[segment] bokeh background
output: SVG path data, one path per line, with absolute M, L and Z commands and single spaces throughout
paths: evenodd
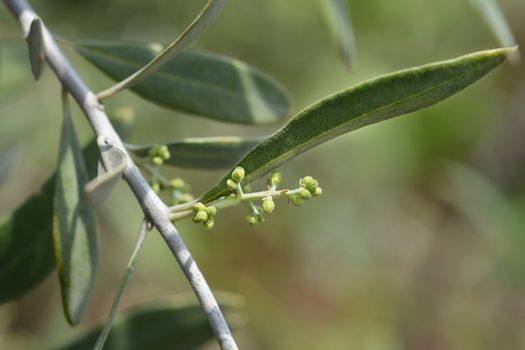
M 362 129 L 331 141 L 283 166 L 285 183 L 293 187 L 300 176 L 312 175 L 320 180 L 325 194 L 298 209 L 281 201 L 266 222 L 252 229 L 246 222 L 247 208 L 238 206 L 221 212 L 211 233 L 187 220 L 177 225 L 213 289 L 244 295 L 246 323 L 235 332 L 242 349 L 353 349 L 380 350 L 525 349 L 525 109 L 525 68 L 504 65 L 469 89 L 429 109 Z M 317 0 L 231 0 L 217 22 L 192 46 L 236 57 L 269 72 L 290 90 L 295 112 L 324 96 L 380 74 L 498 46 L 490 32 L 467 0 L 392 0 L 350 1 L 358 52 L 351 72 L 341 63 L 325 29 Z M 17 26 L 4 7 L 0 5 L 1 66 L 0 81 L 0 147 L 17 144 L 17 161 L 6 186 L 0 188 L 0 215 L 6 214 L 38 189 L 55 167 L 61 119 L 58 83 L 48 69 L 39 83 L 33 83 L 24 46 Z M 52 274 L 41 286 L 16 302 L 0 306 L 0 349 L 41 349 L 64 343 L 101 322 L 107 313 L 136 236 L 142 215 L 127 186 L 121 185 L 99 211 L 102 247 L 96 287 L 84 323 L 72 330 L 63 319 L 56 274 Z M 30 1 L 53 31 L 67 38 L 169 42 L 185 27 L 204 4 L 204 0 L 76 0 Z M 135 123 L 129 140 L 138 143 L 156 143 L 182 137 L 228 135 L 268 135 L 280 125 L 248 127 L 220 123 L 165 110 L 126 92 L 106 103 L 110 113 L 129 106 L 135 111 Z M 122 306 L 191 290 L 158 233 L 149 236 Z M 170 169 L 165 174 L 190 179 L 195 194 L 200 194 L 222 177 L 223 173 Z M 502 0 L 501 4 L 519 43 L 525 44 L 524 1 Z M 108 86 L 110 81 L 71 51 L 66 52 L 88 85 L 97 90 Z M 93 135 L 77 108 L 74 119 L 84 142 Z

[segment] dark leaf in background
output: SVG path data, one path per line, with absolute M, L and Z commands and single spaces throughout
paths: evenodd
M 0 224 L 0 303 L 16 299 L 37 286 L 54 268 L 52 233 L 52 216 L 54 185 L 54 175 L 46 182 L 41 192 L 29 198 L 13 213 Z
M 134 92 L 151 101 L 168 108 L 221 121 L 244 124 L 274 123 L 287 116 L 290 107 L 286 93 L 281 86 L 270 77 L 257 69 L 235 59 L 201 51 L 186 49 L 178 54 L 170 61 L 131 88 Z M 162 50 L 162 46 L 153 44 L 140 44 L 113 42 L 86 41 L 72 43 L 73 47 L 85 58 L 113 79 L 118 80 L 124 79 L 150 61 Z
M 116 320 L 104 346 L 104 350 L 144 350 L 153 349 L 157 350 L 172 349 L 188 350 L 197 349 L 210 340 L 214 338 L 206 316 L 199 304 L 176 301 L 158 301 L 139 306 L 124 312 Z M 99 327 L 65 347 L 56 348 L 56 350 L 91 350 L 95 343 L 102 328 Z M 219 303 L 223 312 L 234 312 L 239 306 L 239 300 L 222 300 L 219 296 Z
M 262 138 L 222 137 L 209 137 L 205 138 L 188 138 L 166 143 L 172 157 L 164 164 L 185 168 L 210 169 L 227 169 L 232 166 L 245 154 L 263 140 Z M 125 146 L 129 151 L 140 157 L 148 157 L 150 149 L 155 145 L 133 145 L 129 144 Z

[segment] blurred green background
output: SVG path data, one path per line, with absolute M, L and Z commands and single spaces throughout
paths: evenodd
M 186 220 L 177 225 L 213 289 L 238 293 L 246 297 L 246 324 L 235 332 L 241 349 L 364 349 L 369 350 L 426 349 L 525 349 L 525 137 L 525 68 L 505 65 L 474 86 L 435 107 L 353 132 L 312 150 L 283 167 L 285 185 L 294 186 L 300 176 L 311 175 L 318 178 L 326 194 L 299 209 L 280 201 L 265 223 L 251 229 L 246 222 L 247 209 L 240 206 L 220 212 L 212 233 Z M 317 0 L 231 0 L 220 18 L 193 46 L 236 57 L 267 71 L 287 87 L 293 97 L 295 112 L 327 95 L 380 74 L 498 46 L 488 29 L 466 0 L 419 1 L 403 0 L 350 1 L 357 44 L 357 56 L 351 73 L 341 63 L 325 29 Z M 6 214 L 38 189 L 55 167 L 61 119 L 58 83 L 48 68 L 39 83 L 33 83 L 24 45 L 17 26 L 4 7 L 0 6 L 1 64 L 0 69 L 0 148 L 15 143 L 19 154 L 7 184 L 0 189 L 0 215 Z M 52 274 L 41 286 L 18 301 L 0 306 L 0 349 L 39 349 L 61 344 L 101 322 L 107 313 L 133 244 L 141 218 L 140 211 L 130 191 L 122 184 L 99 210 L 102 247 L 96 288 L 84 322 L 76 329 L 70 329 L 63 317 L 56 274 Z M 67 38 L 167 42 L 176 37 L 206 2 L 202 0 L 89 0 L 30 1 L 52 31 Z M 137 143 L 156 143 L 180 137 L 227 135 L 268 135 L 280 125 L 248 127 L 220 123 L 167 111 L 127 92 L 106 102 L 110 113 L 126 105 L 135 109 L 135 122 L 130 141 Z M 122 306 L 191 290 L 159 234 L 150 234 Z M 171 169 L 166 174 L 189 179 L 197 196 L 222 177 L 223 173 Z M 525 43 L 524 1 L 506 0 L 500 1 L 519 43 Z M 111 82 L 73 52 L 64 49 L 81 75 L 95 91 L 107 87 Z M 75 121 L 84 142 L 93 135 L 77 108 Z

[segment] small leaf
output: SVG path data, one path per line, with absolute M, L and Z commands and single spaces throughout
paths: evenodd
M 248 184 L 298 155 L 322 143 L 353 130 L 397 116 L 413 112 L 437 103 L 458 92 L 482 77 L 504 61 L 506 54 L 514 49 L 497 49 L 488 51 L 482 51 L 454 59 L 400 71 L 371 80 L 326 98 L 303 110 L 278 131 L 253 149 L 236 165 L 245 168 L 246 174 L 244 182 Z M 226 182 L 230 176 L 229 172 L 219 183 L 202 197 L 201 201 L 208 202 L 228 194 Z
M 257 138 L 225 137 L 212 137 L 208 138 L 189 138 L 177 140 L 166 144 L 170 152 L 171 156 L 169 160 L 165 161 L 165 164 L 184 168 L 213 169 L 227 169 L 236 163 L 242 156 L 259 143 L 263 139 Z M 133 145 L 129 144 L 125 146 L 129 151 L 140 157 L 148 157 L 150 149 L 155 145 Z
M 321 0 L 327 25 L 334 42 L 345 65 L 349 68 L 351 67 L 355 48 L 355 40 L 349 13 L 348 0 Z
M 87 305 L 95 277 L 98 253 L 98 248 L 95 216 L 87 200 L 84 188 L 88 180 L 88 176 L 85 163 L 80 149 L 67 103 L 67 96 L 64 96 L 64 118 L 62 131 L 53 205 L 53 233 L 55 260 L 61 287 L 65 316 L 70 324 L 74 325 L 78 323 Z
M 23 295 L 39 285 L 53 270 L 54 266 L 52 231 L 53 207 L 53 196 L 55 192 L 55 173 L 45 183 L 40 193 L 29 198 L 13 213 L 4 220 L 0 225 L 0 303 L 8 302 Z M 91 142 L 83 151 L 89 166 L 94 167 L 97 151 L 96 142 Z
M 45 64 L 45 43 L 43 33 L 43 26 L 41 21 L 39 18 L 35 18 L 31 23 L 29 31 L 26 39 L 28 44 L 30 61 L 31 65 L 32 72 L 35 80 L 39 80 L 42 74 Z
M 289 110 L 289 103 L 285 92 L 273 79 L 255 68 L 235 59 L 195 50 L 186 49 L 178 54 L 170 61 L 131 88 L 134 92 L 151 101 L 165 107 L 226 122 L 246 124 L 253 124 L 275 122 L 285 117 Z M 85 58 L 113 79 L 122 80 L 142 67 L 162 51 L 162 45 L 88 41 L 73 43 L 74 48 Z
M 517 45 L 511 29 L 497 1 L 498 0 L 470 0 L 472 6 L 478 10 L 485 21 L 502 47 L 513 47 Z M 518 50 L 514 51 L 508 51 L 507 53 L 509 61 L 513 64 L 519 64 L 521 58 Z
M 15 158 L 15 153 L 16 155 L 15 149 L 13 146 L 9 146 L 4 149 L 5 150 L 0 151 L 0 189 L 6 181 L 9 175 L 9 173 L 14 162 Z
M 213 339 L 213 333 L 209 326 L 207 319 L 199 304 L 184 302 L 176 299 L 171 301 L 162 301 L 154 302 L 131 309 L 126 312 L 116 320 L 104 347 L 105 350 L 134 350 L 153 349 L 157 350 L 180 349 L 189 350 L 198 349 L 207 342 Z M 77 340 L 67 346 L 58 348 L 55 350 L 91 350 L 102 327 L 100 327 Z M 222 311 L 236 312 L 239 307 L 238 298 L 223 301 L 219 300 Z
M 92 205 L 96 207 L 100 205 L 105 200 L 121 177 L 127 165 L 127 159 L 125 154 L 117 148 L 107 144 L 99 138 L 97 141 L 102 156 L 103 164 L 99 164 L 99 173 L 97 177 L 89 182 L 85 187 L 85 190 Z

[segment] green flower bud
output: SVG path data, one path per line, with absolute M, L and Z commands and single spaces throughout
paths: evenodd
M 157 152 L 157 155 L 164 160 L 169 160 L 171 156 L 171 155 L 167 146 L 165 145 L 162 146 L 161 145 Z
M 313 195 L 317 197 L 322 195 L 323 191 L 321 187 L 317 187 L 313 193 Z
M 290 200 L 293 205 L 297 207 L 301 207 L 303 203 L 303 201 L 298 195 L 294 195 L 290 197 Z
M 312 182 L 313 178 L 312 176 L 306 176 L 300 179 L 300 186 L 304 188 L 306 188 L 310 182 L 311 180 Z
M 300 193 L 299 195 L 301 199 L 306 200 L 307 200 L 311 199 L 312 195 L 310 191 L 307 189 L 303 189 Z
M 184 180 L 180 178 L 175 178 L 170 181 L 170 186 L 174 189 L 184 190 L 186 188 L 186 184 Z
M 192 210 L 196 213 L 201 212 L 199 211 L 204 211 L 206 210 L 206 206 L 201 202 L 198 202 L 192 206 Z
M 203 223 L 207 221 L 208 219 L 208 215 L 206 211 L 204 210 L 200 210 L 202 211 L 198 211 L 194 217 L 194 221 L 199 223 Z
M 215 216 L 217 214 L 217 210 L 214 206 L 210 206 L 206 208 L 206 212 L 210 218 Z
M 151 158 L 151 163 L 156 166 L 160 166 L 163 165 L 164 162 L 162 158 L 158 156 L 153 156 L 155 157 Z
M 149 151 L 149 155 L 152 156 L 152 157 L 157 155 L 158 154 L 159 146 L 153 146 Z
M 228 179 L 226 183 L 228 190 L 233 192 L 236 191 L 237 187 L 237 183 L 233 180 L 232 179 Z
M 272 213 L 273 212 L 275 208 L 275 204 L 272 198 L 264 198 L 262 202 L 262 207 L 264 211 L 268 213 Z
M 209 230 L 213 229 L 214 225 L 214 220 L 210 218 L 209 220 L 208 218 L 208 220 L 204 222 L 204 227 Z
M 244 193 L 248 193 L 251 192 L 251 186 L 249 184 L 244 186 L 243 185 L 242 189 Z
M 282 181 L 282 177 L 281 173 L 277 171 L 273 171 L 270 175 L 268 179 L 268 185 L 277 187 L 281 182 Z
M 244 179 L 245 173 L 245 172 L 244 168 L 240 167 L 237 167 L 232 171 L 231 176 L 232 180 L 236 182 L 236 183 L 240 183 Z
M 161 191 L 161 185 L 157 182 L 153 182 L 151 185 L 152 190 L 156 193 L 160 193 Z
M 248 223 L 252 226 L 255 226 L 258 222 L 258 221 L 257 217 L 253 215 L 249 215 L 247 218 Z
M 306 188 L 313 194 L 315 192 L 319 185 L 318 181 L 316 179 L 312 179 L 307 185 Z

